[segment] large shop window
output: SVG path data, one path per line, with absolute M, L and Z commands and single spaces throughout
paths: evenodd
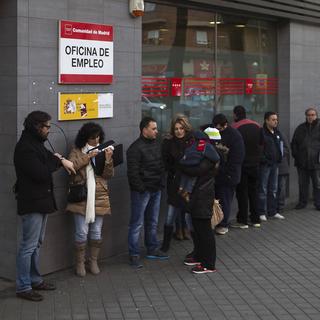
M 184 7 L 174 7 L 150 3 L 146 3 L 146 12 L 143 18 L 142 91 L 141 103 L 143 116 L 149 115 L 157 119 L 161 132 L 168 131 L 172 117 L 177 113 L 183 113 L 187 115 L 195 128 L 210 121 L 215 113 L 223 112 L 232 120 L 232 110 L 235 105 L 241 104 L 247 108 L 248 116 L 262 123 L 264 111 L 277 111 L 277 95 L 278 91 L 276 49 L 276 22 L 258 20 L 246 17 L 229 15 L 212 12 L 189 9 Z

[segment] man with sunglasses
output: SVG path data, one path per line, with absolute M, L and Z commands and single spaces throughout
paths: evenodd
M 320 210 L 320 155 L 320 124 L 317 111 L 315 107 L 310 107 L 305 111 L 306 121 L 299 125 L 295 130 L 291 144 L 293 158 L 294 158 L 298 173 L 299 193 L 299 201 L 295 208 L 297 210 L 305 208 L 307 205 L 308 199 L 309 183 L 311 178 L 313 186 L 313 195 L 314 205 L 317 210 Z
M 15 190 L 17 201 L 18 213 L 21 217 L 22 221 L 22 235 L 16 263 L 16 295 L 21 298 L 33 301 L 42 301 L 44 297 L 35 291 L 40 290 L 55 290 L 55 285 L 43 281 L 39 271 L 39 251 L 44 239 L 47 217 L 48 214 L 57 210 L 53 192 L 53 188 L 52 173 L 63 166 L 69 173 L 74 172 L 73 163 L 63 157 L 57 153 L 53 153 L 45 148 L 44 144 L 49 134 L 51 116 L 45 112 L 39 111 L 33 111 L 26 117 L 22 134 L 15 148 L 14 157 L 14 162 L 17 179 Z

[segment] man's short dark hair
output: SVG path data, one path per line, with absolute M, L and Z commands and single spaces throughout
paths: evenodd
M 213 117 L 212 122 L 212 123 L 214 126 L 219 125 L 223 127 L 227 122 L 228 124 L 228 121 L 225 115 L 221 113 L 219 114 L 217 114 Z
M 234 107 L 233 112 L 235 115 L 237 119 L 237 120 L 241 120 L 246 118 L 246 110 L 242 105 L 238 105 Z
M 29 113 L 25 119 L 24 123 L 24 127 L 27 131 L 36 132 L 42 125 L 51 120 L 51 116 L 47 113 L 42 111 L 34 111 L 30 113 Z
M 141 121 L 139 125 L 140 131 L 141 133 L 145 127 L 146 128 L 147 128 L 150 122 L 156 122 L 156 120 L 154 118 L 150 117 L 144 117 Z
M 277 115 L 277 113 L 273 111 L 267 111 L 269 112 L 265 112 L 264 116 L 264 120 L 268 120 L 272 115 Z

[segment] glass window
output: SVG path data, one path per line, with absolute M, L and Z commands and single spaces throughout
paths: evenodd
M 143 17 L 142 72 L 142 115 L 150 115 L 157 119 L 160 131 L 168 131 L 172 117 L 177 113 L 183 113 L 188 116 L 192 124 L 196 128 L 205 123 L 209 123 L 216 112 L 224 112 L 230 119 L 234 105 L 241 104 L 246 107 L 251 118 L 261 121 L 266 110 L 277 110 L 276 28 L 273 23 L 243 17 L 165 5 L 146 3 L 148 9 Z

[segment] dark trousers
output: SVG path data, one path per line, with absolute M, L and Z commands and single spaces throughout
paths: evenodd
M 283 211 L 285 204 L 286 193 L 287 187 L 287 183 L 288 175 L 278 175 L 278 181 L 277 200 L 277 211 L 278 213 Z
M 311 177 L 313 188 L 313 192 L 314 204 L 316 208 L 320 208 L 320 170 L 310 170 L 299 168 L 298 169 L 299 193 L 299 203 L 303 205 L 306 205 L 308 201 L 309 183 Z
M 211 269 L 215 269 L 216 255 L 216 249 L 215 238 L 214 233 L 211 227 L 211 219 L 198 219 L 192 218 L 192 222 L 194 230 L 194 242 L 195 246 L 194 251 L 194 257 L 197 261 L 201 262 L 202 266 Z
M 236 195 L 238 203 L 238 207 L 237 222 L 245 224 L 249 223 L 248 222 L 248 212 L 250 208 L 250 219 L 252 223 L 260 223 L 260 218 L 257 212 L 256 203 L 256 196 L 258 181 L 258 166 L 253 167 L 242 167 L 241 179 L 239 184 L 237 186 L 236 191 Z
M 232 186 L 220 185 L 216 185 L 215 188 L 215 198 L 219 200 L 224 214 L 224 218 L 220 224 L 219 223 L 218 227 L 228 227 L 232 200 L 234 195 L 235 188 Z

